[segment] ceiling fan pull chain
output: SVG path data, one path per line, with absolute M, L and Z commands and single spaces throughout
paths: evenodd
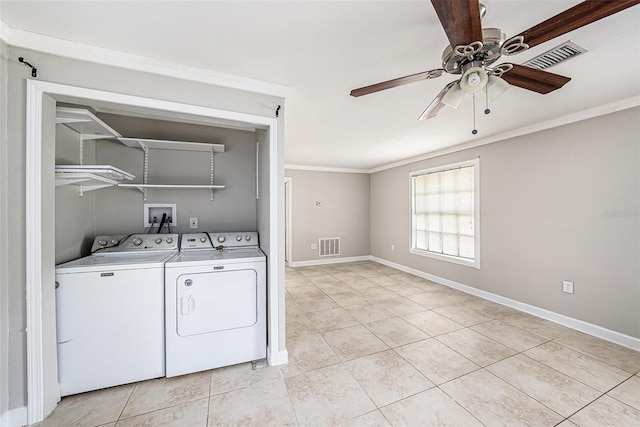
M 488 93 L 488 89 L 486 85 L 485 86 L 485 93 L 486 107 L 484 111 L 484 112 L 486 115 L 490 114 L 489 104 Z
M 473 98 L 473 127 L 472 134 L 474 135 L 478 133 L 478 132 L 476 128 L 476 98 L 475 93 L 472 94 Z

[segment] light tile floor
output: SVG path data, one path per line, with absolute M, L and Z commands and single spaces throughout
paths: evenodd
M 434 425 L 473 426 L 521 425 L 542 426 L 640 426 L 640 353 L 370 261 L 344 264 L 287 269 L 287 340 L 290 362 L 287 366 L 257 368 L 249 363 L 173 378 L 162 378 L 64 398 L 42 426 L 128 427 L 139 426 L 296 426 L 430 426 Z

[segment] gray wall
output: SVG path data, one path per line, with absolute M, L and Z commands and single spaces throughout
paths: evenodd
M 639 108 L 634 108 L 616 113 L 372 174 L 371 179 L 371 254 L 378 257 L 486 291 L 604 327 L 634 337 L 640 337 L 640 164 L 640 142 Z M 410 171 L 470 159 L 480 157 L 481 240 L 481 269 L 476 269 L 410 254 Z M 575 293 L 571 295 L 561 292 L 561 280 L 575 281 Z
M 8 227 L 7 206 L 8 182 L 7 149 L 8 145 L 7 132 L 7 46 L 0 40 L 0 418 L 9 408 L 9 330 L 9 279 L 8 268 L 9 264 L 8 255 Z
M 259 181 L 260 183 L 258 188 L 254 190 L 253 196 L 256 202 L 258 214 L 257 227 L 259 234 L 261 248 L 267 256 L 270 256 L 269 240 L 271 239 L 269 225 L 270 209 L 269 166 L 269 154 L 270 142 L 266 131 L 259 129 L 256 133 L 256 141 L 260 146 L 257 160 Z
M 369 243 L 369 231 L 370 179 L 368 174 L 326 172 L 286 169 L 285 176 L 292 178 L 291 188 L 292 194 L 292 262 L 319 260 L 329 260 L 335 257 L 319 257 L 317 249 L 311 250 L 311 244 L 318 244 L 318 238 L 341 237 L 341 257 L 367 256 L 370 252 Z M 323 207 L 316 206 L 316 201 L 322 201 Z
M 85 192 L 81 198 L 78 193 L 78 187 L 73 185 L 57 186 L 55 192 L 55 260 L 56 264 L 80 257 L 90 250 L 92 239 L 95 235 L 95 217 L 94 212 L 96 191 Z M 56 125 L 55 158 L 55 165 L 68 165 L 79 164 L 80 158 L 80 138 L 79 134 L 63 124 Z M 84 141 L 84 164 L 95 164 L 95 141 Z
M 215 127 L 120 116 L 100 114 L 100 118 L 121 134 L 131 137 L 217 143 L 225 145 L 225 153 L 215 153 L 215 184 L 226 184 L 226 189 L 216 191 L 212 202 L 209 190 L 177 190 L 155 189 L 149 190 L 148 199 L 144 202 L 142 193 L 136 189 L 112 188 L 101 190 L 96 193 L 96 234 L 113 234 L 143 232 L 143 213 L 144 203 L 176 203 L 178 226 L 171 231 L 182 233 L 205 231 L 251 231 L 256 229 L 256 201 L 255 196 L 256 174 L 255 146 L 256 136 L 255 132 L 219 128 Z M 154 149 L 150 149 L 148 183 L 153 184 L 210 184 L 210 156 L 208 152 L 200 152 Z M 136 175 L 136 182 L 143 182 L 143 150 L 127 147 L 115 141 L 98 141 L 96 148 L 96 164 L 109 164 Z M 189 229 L 189 220 L 192 216 L 198 218 L 198 230 Z
M 19 408 L 26 405 L 26 369 L 25 258 L 25 133 L 26 121 L 25 117 L 26 79 L 30 77 L 29 69 L 16 61 L 19 55 L 38 65 L 38 80 L 53 82 L 114 92 L 161 99 L 226 110 L 272 117 L 276 105 L 284 103 L 281 98 L 236 90 L 84 62 L 9 46 L 8 81 L 2 84 L 2 92 L 7 94 L 7 103 L 12 106 L 7 111 L 7 126 L 6 163 L 1 164 L 3 176 L 7 176 L 6 205 L 7 240 L 11 242 L 11 263 L 7 263 L 4 283 L 8 283 L 6 306 L 0 306 L 3 314 L 8 311 L 8 363 L 10 367 L 8 377 L 9 400 L 8 409 Z M 1 253 L 6 254 L 8 243 L 2 241 Z M 2 376 L 0 383 L 6 384 L 6 377 Z M 53 283 L 44 283 L 43 286 L 53 286 Z M 43 303 L 50 305 L 50 300 Z

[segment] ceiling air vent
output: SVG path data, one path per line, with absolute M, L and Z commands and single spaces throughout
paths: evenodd
M 588 51 L 585 47 L 581 46 L 570 40 L 532 59 L 522 65 L 542 70 L 556 65 L 569 59 Z

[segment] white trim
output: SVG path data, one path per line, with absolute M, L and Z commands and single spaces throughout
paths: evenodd
M 7 412 L 0 414 L 0 427 L 18 427 L 22 426 L 27 425 L 27 407 L 19 407 L 7 411 Z
M 289 363 L 288 354 L 288 350 L 279 350 L 268 345 L 267 348 L 268 359 L 267 359 L 269 366 L 274 366 L 285 365 Z
M 410 212 L 411 236 L 409 251 L 412 254 L 458 264 L 479 269 L 481 265 L 480 261 L 481 257 L 480 232 L 481 227 L 480 214 L 480 160 L 477 156 L 476 158 L 460 162 L 452 163 L 409 172 L 410 182 L 411 208 Z M 416 247 L 416 236 L 415 229 L 416 225 L 415 210 L 415 190 L 414 186 L 415 182 L 413 178 L 430 173 L 438 173 L 453 169 L 470 167 L 471 165 L 474 169 L 474 259 L 469 259 L 452 255 L 442 254 L 419 248 Z
M 282 190 L 280 177 L 283 172 L 279 158 L 278 132 L 277 121 L 273 118 L 167 101 L 76 87 L 42 81 L 27 80 L 26 142 L 26 242 L 25 240 L 27 315 L 27 418 L 29 424 L 40 422 L 45 417 L 43 402 L 54 390 L 44 390 L 44 370 L 42 332 L 44 322 L 55 322 L 55 319 L 42 319 L 42 255 L 41 227 L 42 193 L 41 183 L 42 103 L 43 97 L 59 95 L 82 98 L 92 101 L 101 101 L 125 105 L 231 120 L 269 127 L 270 145 L 269 161 L 270 169 L 269 185 L 271 197 L 269 209 L 270 221 L 269 227 L 272 238 L 270 242 L 269 273 L 269 308 L 271 325 L 276 326 L 268 330 L 270 343 L 278 343 L 280 319 L 280 302 L 278 296 L 283 270 L 279 267 L 281 262 L 278 214 L 279 210 L 278 196 Z M 268 347 L 268 358 L 276 364 L 286 359 L 286 350 Z
M 470 294 L 544 319 L 585 333 L 625 347 L 640 351 L 640 339 L 599 326 L 518 301 L 485 291 L 447 279 L 390 261 L 374 256 L 370 256 L 371 260 L 388 266 L 426 279 Z
M 292 203 L 293 199 L 292 190 L 293 185 L 292 184 L 293 179 L 290 177 L 285 177 L 285 210 L 286 208 L 285 217 L 285 228 L 286 252 L 285 259 L 288 265 L 286 266 L 291 266 L 292 262 L 292 255 L 293 251 L 292 244 L 292 240 L 293 228 L 292 230 L 293 218 L 292 214 L 293 212 Z M 288 184 L 288 193 L 286 188 Z
M 280 301 L 279 294 L 280 288 L 284 286 L 284 279 L 281 284 L 280 276 L 283 272 L 279 265 L 285 263 L 280 259 L 279 246 L 279 232 L 280 228 L 278 212 L 279 203 L 278 195 L 284 191 L 279 180 L 278 159 L 278 138 L 277 128 L 278 124 L 276 118 L 269 118 L 269 172 L 269 234 L 270 238 L 268 263 L 269 279 L 268 295 L 269 307 L 268 313 L 269 319 L 268 324 L 272 326 L 268 330 L 267 358 L 269 365 L 273 366 L 288 363 L 288 356 L 285 349 L 280 349 L 279 345 L 280 341 L 279 319 L 280 313 Z
M 27 361 L 27 406 L 28 420 L 30 424 L 41 421 L 44 416 L 44 395 L 43 342 L 42 335 L 43 323 L 52 319 L 42 319 L 42 205 L 41 167 L 42 161 L 42 121 L 44 92 L 31 80 L 27 80 L 26 116 L 32 120 L 26 120 L 26 182 L 25 186 L 26 208 L 26 249 L 25 253 L 26 269 L 26 309 Z
M 299 261 L 290 263 L 290 267 L 301 267 L 310 266 L 325 265 L 343 263 L 363 261 L 371 260 L 371 257 L 367 255 L 367 256 L 346 257 L 327 259 L 319 260 Z
M 434 259 L 441 261 L 453 263 L 460 265 L 471 267 L 478 269 L 480 268 L 479 263 L 479 259 L 477 263 L 473 260 L 460 257 L 432 252 L 426 250 L 409 247 L 409 253 L 415 255 L 421 256 Z
M 290 94 L 290 88 L 283 85 L 217 72 L 202 68 L 125 53 L 74 42 L 13 28 L 2 21 L 0 36 L 11 46 L 34 50 L 54 55 L 110 66 L 160 75 L 185 80 L 198 82 L 284 98 Z
M 346 173 L 350 173 L 369 174 L 370 170 L 366 169 L 346 168 L 331 167 L 317 166 L 310 166 L 289 164 L 285 164 L 285 170 L 299 170 L 312 171 L 325 172 Z
M 8 45 L 10 45 L 11 26 L 10 28 L 10 26 L 0 19 L 0 40 L 4 42 Z
M 499 134 L 449 147 L 398 161 L 367 170 L 370 174 L 417 162 L 477 147 L 497 142 L 508 139 L 546 130 L 616 112 L 640 106 L 640 96 L 635 96 L 615 102 L 587 109 L 571 114 L 509 131 Z

